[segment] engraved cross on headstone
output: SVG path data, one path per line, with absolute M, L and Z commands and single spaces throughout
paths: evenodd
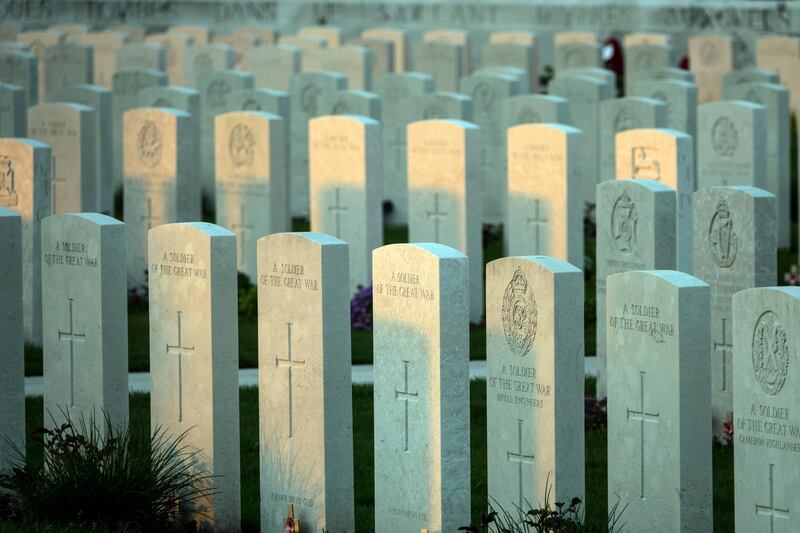
M 292 379 L 293 369 L 303 370 L 305 366 L 305 360 L 292 360 L 292 323 L 287 322 L 287 358 L 281 358 L 275 355 L 276 368 L 288 368 L 288 416 L 289 430 L 288 435 L 290 439 L 293 435 L 293 406 Z
M 728 338 L 729 328 L 726 327 L 727 322 L 727 318 L 722 318 L 722 338 L 720 342 L 714 342 L 713 347 L 715 352 L 721 352 L 722 358 L 722 389 L 723 391 L 727 390 L 727 378 L 728 374 L 727 361 L 728 356 L 732 354 L 732 346 L 731 342 Z
M 140 222 L 147 221 L 147 230 L 149 231 L 152 227 L 153 216 L 152 215 L 152 200 L 148 195 L 147 200 L 147 215 L 140 215 Z
M 650 413 L 645 410 L 644 403 L 644 380 L 645 372 L 640 372 L 640 406 L 638 411 L 627 408 L 627 420 L 635 420 L 640 422 L 640 498 L 645 499 L 644 490 L 645 486 L 644 477 L 645 452 L 644 435 L 644 427 L 645 423 L 650 423 L 659 424 L 659 412 Z
M 756 515 L 768 516 L 770 521 L 770 533 L 774 533 L 775 519 L 789 520 L 790 518 L 789 508 L 781 509 L 777 507 L 774 502 L 774 466 L 776 465 L 769 463 L 769 505 L 763 505 L 756 503 L 755 508 Z
M 545 252 L 541 247 L 541 236 L 542 228 L 548 221 L 547 217 L 542 212 L 541 199 L 534 199 L 534 211 L 533 216 L 527 218 L 527 223 L 533 227 L 535 244 L 535 254 L 541 254 Z
M 178 375 L 178 421 L 182 423 L 182 403 L 183 391 L 182 368 L 182 362 L 183 356 L 194 354 L 194 345 L 190 346 L 184 346 L 182 332 L 181 311 L 177 311 L 178 332 L 177 337 L 177 343 L 174 345 L 166 344 L 166 353 L 169 355 L 177 355 Z
M 434 194 L 434 210 L 426 212 L 429 219 L 434 219 L 434 223 L 435 235 L 434 242 L 440 242 L 440 220 L 443 220 L 447 217 L 448 213 L 440 210 L 440 203 L 439 194 L 438 192 Z
M 404 402 L 404 409 L 405 413 L 404 418 L 405 422 L 404 445 L 403 451 L 409 451 L 409 413 L 408 406 L 409 402 L 417 403 L 419 394 L 418 392 L 411 392 L 409 389 L 409 371 L 408 366 L 411 361 L 403 361 L 404 365 L 404 385 L 403 390 L 398 390 L 395 387 L 395 399 Z
M 237 234 L 238 252 L 238 263 L 240 270 L 243 266 L 247 243 L 247 231 L 253 229 L 252 224 L 247 224 L 245 217 L 245 208 L 244 204 L 240 204 L 240 213 L 239 222 L 232 224 L 231 229 Z
M 64 331 L 58 330 L 58 342 L 65 340 L 69 342 L 69 365 L 70 387 L 70 407 L 75 407 L 74 396 L 74 342 L 85 343 L 85 333 L 78 333 L 75 331 L 73 317 L 73 298 L 68 298 L 69 314 L 69 331 Z
M 328 211 L 335 213 L 335 236 L 340 239 L 341 228 L 340 224 L 341 222 L 340 218 L 342 214 L 346 212 L 349 208 L 341 205 L 340 190 L 339 186 L 335 190 L 335 204 L 328 207 Z
M 511 451 L 507 451 L 507 461 L 518 463 L 518 503 L 519 511 L 523 513 L 523 464 L 534 464 L 535 455 L 532 452 L 529 456 L 522 453 L 522 426 L 523 420 L 518 419 L 518 444 L 516 452 Z

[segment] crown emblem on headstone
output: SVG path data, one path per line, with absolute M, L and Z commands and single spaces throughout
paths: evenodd
M 16 175 L 12 160 L 8 156 L 0 155 L 0 204 L 7 206 L 16 206 L 18 201 L 16 189 Z
M 755 376 L 762 390 L 769 396 L 775 396 L 783 389 L 788 372 L 788 368 L 790 360 L 787 334 L 777 315 L 771 311 L 766 311 L 759 317 L 754 328 L 752 346 L 752 359 Z
M 504 293 L 502 308 L 502 320 L 506 341 L 511 352 L 521 357 L 528 353 L 535 338 L 537 327 L 537 308 L 533 293 L 521 268 L 518 266 Z
M 738 249 L 738 237 L 734 231 L 733 220 L 726 200 L 724 198 L 719 201 L 716 210 L 711 220 L 709 228 L 709 243 L 712 256 L 716 264 L 722 268 L 729 268 L 734 263 Z
M 619 252 L 634 252 L 637 244 L 638 214 L 635 203 L 625 191 L 616 200 L 613 207 L 611 217 L 611 223 L 612 241 Z

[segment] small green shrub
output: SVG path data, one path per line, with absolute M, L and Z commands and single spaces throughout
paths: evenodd
M 10 472 L 0 475 L 0 489 L 7 489 L 6 504 L 0 507 L 0 521 L 12 521 L 28 527 L 36 525 L 69 525 L 71 529 L 96 528 L 123 529 L 127 531 L 184 531 L 194 529 L 194 523 L 185 519 L 181 511 L 213 493 L 207 487 L 211 477 L 194 469 L 197 452 L 189 450 L 183 443 L 186 432 L 173 439 L 159 428 L 150 435 L 132 435 L 128 429 L 117 431 L 106 417 L 101 427 L 92 419 L 87 423 L 82 420 L 76 425 L 66 416 L 67 422 L 53 429 L 38 429 L 34 437 L 42 439 L 45 464 L 35 465 L 26 461 L 21 451 L 17 450 Z

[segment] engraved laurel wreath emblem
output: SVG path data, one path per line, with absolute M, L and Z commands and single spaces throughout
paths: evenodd
M 502 308 L 502 318 L 504 331 L 507 344 L 512 353 L 522 357 L 528 353 L 535 338 L 537 329 L 537 308 L 533 293 L 526 278 L 521 269 L 518 267 L 504 293 Z
M 143 164 L 148 167 L 154 167 L 160 162 L 162 154 L 163 142 L 160 132 L 156 124 L 151 121 L 146 121 L 140 130 L 138 137 L 138 144 L 140 159 Z
M 250 166 L 253 163 L 254 157 L 255 137 L 251 129 L 246 124 L 238 124 L 230 131 L 228 145 L 230 158 L 236 167 Z
M 726 201 L 723 199 L 718 203 L 716 211 L 712 217 L 709 229 L 709 241 L 710 247 L 714 261 L 720 268 L 729 268 L 734 263 L 738 249 L 738 237 L 734 230 L 733 220 Z
M 712 128 L 712 144 L 716 153 L 721 156 L 729 156 L 733 155 L 738 145 L 738 134 L 735 123 L 729 117 L 720 117 L 714 124 Z
M 755 377 L 764 392 L 770 396 L 775 396 L 781 391 L 785 383 L 788 372 L 789 362 L 789 349 L 786 331 L 775 313 L 771 311 L 766 311 L 757 320 L 753 334 L 752 349 L 752 358 Z
M 611 214 L 612 241 L 619 252 L 632 252 L 636 245 L 637 240 L 638 212 L 635 204 L 627 193 L 623 193 L 615 202 Z

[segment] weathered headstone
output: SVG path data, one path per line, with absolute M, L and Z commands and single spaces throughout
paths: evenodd
M 349 301 L 348 244 L 338 239 L 319 233 L 275 234 L 258 240 L 259 340 L 259 371 L 261 526 L 264 531 L 283 530 L 287 504 L 294 506 L 295 517 L 303 531 L 354 531 L 354 513 Z
M 86 105 L 67 103 L 41 104 L 28 109 L 28 137 L 42 142 L 51 146 L 52 192 L 52 213 L 89 212 L 98 210 L 96 167 L 96 132 L 95 111 Z
M 785 86 L 790 93 L 790 106 L 794 113 L 800 111 L 800 38 L 786 35 L 762 35 L 756 41 L 756 66 L 761 69 L 766 69 L 779 73 L 781 84 Z
M 154 70 L 133 70 L 131 71 L 120 71 L 114 74 L 112 83 L 113 91 L 112 99 L 113 129 L 111 134 L 113 159 L 113 186 L 115 193 L 119 188 L 124 177 L 123 168 L 123 155 L 126 148 L 123 144 L 123 136 L 124 114 L 129 110 L 139 107 L 139 92 L 144 89 L 152 87 L 161 87 L 166 85 L 166 75 L 162 72 Z
M 349 249 L 350 292 L 355 293 L 358 286 L 368 286 L 371 278 L 372 251 L 383 243 L 382 190 L 382 149 L 380 123 L 365 116 L 342 116 L 321 116 L 309 121 L 309 158 L 310 222 L 312 231 L 332 235 L 347 242 Z
M 701 104 L 721 99 L 722 83 L 723 75 L 736 67 L 734 56 L 734 42 L 729 36 L 719 35 L 699 35 L 689 37 L 689 54 L 691 70 L 695 77 L 695 82 L 698 87 L 698 102 Z
M 527 44 L 516 41 L 507 41 L 505 42 L 489 42 L 484 45 L 482 57 L 482 67 L 501 66 L 509 66 L 521 68 L 527 72 L 529 93 L 538 93 L 539 60 L 538 55 L 538 50 L 534 44 Z
M 570 42 L 572 43 L 557 44 L 555 50 L 555 71 L 559 72 L 563 70 L 581 67 L 599 67 L 601 64 L 601 52 L 600 45 L 596 43 L 578 42 Z
M 215 44 L 224 44 L 230 46 L 234 51 L 235 55 L 233 68 L 238 69 L 244 68 L 245 64 L 245 58 L 250 55 L 251 51 L 260 45 L 260 41 L 256 36 L 249 34 L 235 33 L 222 36 L 215 36 L 212 41 Z
M 710 343 L 712 398 L 712 434 L 721 439 L 725 436 L 723 423 L 731 423 L 734 398 L 734 364 L 750 364 L 734 358 L 732 341 L 734 329 L 732 309 L 732 295 L 744 289 L 774 285 L 776 281 L 776 238 L 775 197 L 762 189 L 738 187 L 712 187 L 703 189 L 694 194 L 695 239 L 694 244 L 695 274 L 711 286 L 711 336 Z
M 194 509 L 186 509 L 202 530 L 240 531 L 240 486 L 237 281 L 235 265 L 236 243 L 234 234 L 218 226 L 205 223 L 164 224 L 148 234 L 150 371 L 151 392 L 150 397 L 151 427 L 153 431 L 160 429 L 168 436 L 184 435 L 181 445 L 198 454 L 191 470 L 211 477 L 205 480 L 207 493 L 194 503 Z
M 615 72 L 609 69 L 597 66 L 585 66 L 583 67 L 574 67 L 561 70 L 558 74 L 559 79 L 560 78 L 571 76 L 584 76 L 596 79 L 609 85 L 612 89 L 612 94 L 616 94 L 617 80 L 617 76 Z
M 40 347 L 42 340 L 41 319 L 41 219 L 51 214 L 51 147 L 39 141 L 30 139 L 0 139 L 0 206 L 12 209 L 22 217 L 23 317 L 25 340 Z
M 676 265 L 676 192 L 667 185 L 649 180 L 638 179 L 634 180 L 617 180 L 602 182 L 597 187 L 597 255 L 596 308 L 597 324 L 596 341 L 598 378 L 597 383 L 597 394 L 599 398 L 612 395 L 614 391 L 607 385 L 606 362 L 606 336 L 608 323 L 606 312 L 606 278 L 612 274 L 634 270 L 651 270 L 674 269 Z
M 92 32 L 87 34 L 80 39 L 80 43 L 93 46 L 93 79 L 91 83 L 95 85 L 109 89 L 112 89 L 112 79 L 118 65 L 122 65 L 126 69 L 130 68 L 124 63 L 118 62 L 117 55 L 119 49 L 128 42 L 129 38 L 126 34 L 117 32 L 104 31 L 102 32 Z
M 177 33 L 161 33 L 147 35 L 146 42 L 160 45 L 164 47 L 165 51 L 165 72 L 167 75 L 169 84 L 176 86 L 181 86 L 187 83 L 187 57 L 194 41 L 190 35 Z
M 670 79 L 662 80 L 642 80 L 637 82 L 633 91 L 634 95 L 661 101 L 666 105 L 666 127 L 686 133 L 694 138 L 696 134 L 697 122 L 697 105 L 698 91 L 696 85 L 690 81 Z
M 733 296 L 733 334 L 735 439 L 734 456 L 735 523 L 737 532 L 758 531 L 778 533 L 797 531 L 800 525 L 796 452 L 799 448 L 797 408 L 799 390 L 797 368 L 798 339 L 796 325 L 800 319 L 800 289 L 796 287 L 751 288 Z
M 609 85 L 597 79 L 586 76 L 567 76 L 553 79 L 547 88 L 551 94 L 565 98 L 569 103 L 571 125 L 581 130 L 583 134 L 583 188 L 583 201 L 594 202 L 596 185 L 600 180 L 600 117 L 601 103 L 614 97 L 614 89 Z
M 329 47 L 337 47 L 343 45 L 343 29 L 333 26 L 310 26 L 298 29 L 297 35 L 304 36 L 313 36 L 324 39 Z
M 423 119 L 454 119 L 458 120 L 471 121 L 473 116 L 473 104 L 472 99 L 468 96 L 458 93 L 442 91 L 436 91 L 419 97 L 421 111 Z
M 432 76 L 435 81 L 435 86 L 438 91 L 457 91 L 460 78 L 462 74 L 463 47 L 457 43 L 449 41 L 438 41 L 436 42 L 420 42 L 414 47 L 413 60 L 414 70 Z
M 118 431 L 128 424 L 128 343 L 125 224 L 108 216 L 94 213 L 55 214 L 42 220 L 43 351 L 43 376 L 44 424 L 51 429 L 67 421 L 93 423 L 104 430 L 106 419 Z
M 766 109 L 762 105 L 744 101 L 720 101 L 701 105 L 698 109 L 697 155 L 698 159 L 697 181 L 699 189 L 713 186 L 736 185 L 750 185 L 767 190 L 766 167 L 767 139 Z
M 215 171 L 214 128 L 214 120 L 216 115 L 230 111 L 230 96 L 233 91 L 253 88 L 253 78 L 252 74 L 236 70 L 217 70 L 202 74 L 198 79 L 197 86 L 200 96 L 200 118 L 199 122 L 200 132 L 200 162 L 202 189 L 203 195 L 211 206 L 215 205 L 215 196 L 214 175 Z
M 353 45 L 346 45 L 326 48 L 320 52 L 320 70 L 340 73 L 347 78 L 347 88 L 358 90 L 371 90 L 372 82 L 372 68 L 373 56 L 371 50 L 364 47 Z
M 440 42 L 450 42 L 459 44 L 462 58 L 460 64 L 461 68 L 460 75 L 468 75 L 472 69 L 471 47 L 472 43 L 470 37 L 469 31 L 456 28 L 439 28 L 425 31 L 422 36 L 422 41 L 427 43 Z M 415 60 L 414 66 L 415 70 L 419 70 Z M 444 89 L 437 86 L 440 90 Z
M 267 88 L 284 91 L 288 91 L 291 77 L 300 71 L 301 58 L 300 51 L 297 47 L 286 44 L 278 44 L 253 48 L 246 60 L 247 70 L 253 73 L 255 87 L 262 88 Z
M 4 274 L 0 278 L 0 300 L 3 304 L 0 314 L 0 336 L 4 339 L 0 346 L 0 364 L 4 369 L 0 376 L 0 396 L 3 408 L 0 412 L 0 473 L 11 467 L 19 460 L 18 452 L 25 453 L 26 435 L 25 419 L 24 360 L 23 291 L 23 249 L 22 218 L 19 213 L 0 206 L 0 244 L 4 250 L 0 257 L 0 271 Z
M 290 84 L 291 112 L 291 163 L 290 190 L 291 216 L 307 216 L 309 212 L 309 191 L 308 184 L 309 170 L 308 147 L 308 121 L 322 114 L 319 104 L 320 95 L 330 92 L 346 89 L 346 79 L 341 74 L 325 72 L 304 73 L 293 75 Z
M 504 130 L 517 125 L 524 124 L 543 123 L 567 124 L 571 122 L 569 104 L 566 99 L 558 96 L 539 94 L 525 94 L 511 97 L 504 100 L 502 107 Z
M 286 121 L 288 121 L 291 115 L 290 110 L 290 100 L 288 94 L 279 90 L 260 88 L 249 88 L 232 91 L 229 99 L 230 109 L 234 111 L 259 111 L 276 114 Z M 283 123 L 282 127 L 286 127 L 288 125 Z
M 622 132 L 634 129 L 663 128 L 667 127 L 667 106 L 658 100 L 640 97 L 624 97 L 605 101 L 600 104 L 600 121 L 601 173 L 600 177 L 601 181 L 616 179 L 616 136 Z
M 530 81 L 528 71 L 524 69 L 511 66 L 488 66 L 473 71 L 472 75 L 486 75 L 499 74 L 514 78 L 519 86 L 519 94 L 529 94 Z
M 375 462 L 375 530 L 388 533 L 403 533 L 425 529 L 432 531 L 453 531 L 470 521 L 469 387 L 468 360 L 468 262 L 473 261 L 450 247 L 437 244 L 395 244 L 375 250 L 373 265 L 373 298 L 375 355 L 374 416 L 375 456 L 382 459 Z M 437 427 L 435 437 L 430 434 L 430 427 Z
M 487 433 L 492 436 L 487 442 L 488 492 L 494 509 L 502 508 L 514 518 L 545 505 L 554 506 L 555 502 L 569 502 L 576 497 L 585 499 L 583 399 L 584 375 L 582 364 L 584 354 L 583 335 L 583 272 L 569 263 L 548 257 L 506 257 L 487 264 Z M 561 442 L 572 442 L 570 446 L 560 445 Z
M 128 287 L 137 287 L 145 283 L 147 268 L 147 236 L 150 229 L 162 224 L 199 219 L 200 214 L 199 195 L 199 184 L 190 173 L 194 168 L 192 162 L 196 148 L 192 143 L 191 116 L 187 113 L 174 109 L 140 108 L 126 112 L 124 118 L 124 158 L 125 178 L 123 199 L 128 248 Z
M 347 89 L 339 91 L 323 93 L 319 98 L 319 109 L 320 115 L 356 115 L 368 117 L 379 121 L 381 116 L 381 98 L 376 94 L 368 91 Z
M 384 198 L 392 203 L 393 208 L 388 217 L 389 224 L 408 224 L 407 148 L 406 128 L 410 123 L 423 118 L 419 106 L 419 97 L 433 92 L 434 82 L 432 77 L 417 72 L 398 72 L 383 75 L 376 80 L 376 91 L 381 99 L 381 122 L 383 134 L 383 160 Z
M 94 111 L 95 165 L 95 196 L 97 204 L 97 210 L 110 215 L 113 211 L 112 160 L 112 140 L 108 133 L 112 127 L 111 91 L 96 85 L 81 85 L 59 89 L 54 95 L 54 100 L 61 102 L 79 103 L 91 107 Z
M 296 35 L 292 36 L 284 36 L 280 38 L 279 44 L 291 46 L 297 48 L 300 52 L 300 72 L 315 72 L 321 70 L 321 66 L 320 57 L 322 50 L 326 48 L 327 44 L 326 40 L 318 36 L 306 35 Z
M 694 191 L 694 172 L 695 164 L 693 139 L 685 133 L 667 129 L 633 129 L 616 135 L 616 162 L 615 179 L 644 179 L 656 181 L 667 185 L 676 191 L 676 255 L 677 270 L 689 274 L 693 273 L 693 216 L 692 195 Z
M 779 84 L 779 73 L 772 71 L 753 68 L 741 68 L 743 69 L 732 70 L 725 73 L 722 78 L 722 99 L 732 99 L 738 86 L 749 83 L 758 82 Z
M 385 39 L 393 42 L 394 59 L 393 64 L 395 72 L 403 72 L 407 70 L 409 61 L 408 54 L 408 35 L 405 30 L 397 28 L 370 28 L 362 31 L 361 36 L 365 39 Z
M 583 239 L 583 210 L 580 201 L 582 191 L 581 186 L 580 144 L 582 140 L 580 131 L 569 126 L 558 124 L 524 124 L 508 129 L 508 212 L 505 227 L 508 254 L 512 256 L 545 255 L 567 261 L 579 268 L 583 267 L 584 260 Z
M 47 101 L 52 101 L 51 95 L 61 88 L 69 86 L 93 83 L 93 50 L 91 46 L 73 42 L 62 43 L 46 47 L 44 52 L 45 74 L 45 95 Z
M 129 43 L 121 46 L 117 51 L 117 64 L 119 70 L 135 70 L 142 69 L 164 71 L 166 70 L 166 50 L 164 46 L 156 43 Z
M 372 83 L 380 76 L 394 71 L 394 41 L 385 39 L 371 38 L 352 39 L 348 44 L 362 47 L 370 51 L 372 59 L 370 76 Z
M 791 133 L 791 117 L 789 93 L 784 87 L 775 83 L 757 82 L 750 82 L 723 88 L 725 99 L 740 99 L 763 105 L 766 110 L 766 176 L 765 189 L 776 196 L 778 213 L 777 225 L 778 231 L 778 247 L 783 248 L 791 248 L 791 206 L 793 202 L 791 194 L 791 159 L 790 155 Z
M 460 85 L 461 93 L 471 96 L 473 107 L 473 122 L 479 126 L 481 143 L 479 164 L 481 169 L 483 218 L 484 223 L 501 224 L 506 218 L 506 202 L 508 191 L 506 177 L 506 158 L 504 153 L 506 132 L 503 128 L 502 104 L 505 99 L 522 93 L 519 82 L 512 77 L 499 73 L 476 73 L 462 78 Z
M 667 44 L 644 43 L 638 44 L 626 44 L 624 57 L 625 67 L 625 91 L 626 95 L 632 95 L 634 87 L 639 80 L 647 79 L 651 71 L 656 68 L 665 67 L 670 66 L 672 53 L 672 48 Z
M 227 70 L 233 68 L 235 60 L 235 53 L 231 46 L 220 44 L 214 44 L 198 45 L 196 41 L 188 50 L 186 61 L 186 76 L 185 80 L 186 84 L 199 89 L 199 82 L 201 77 L 219 70 Z
M 37 97 L 35 101 L 30 104 L 46 101 L 45 92 L 45 51 L 47 47 L 64 42 L 66 37 L 63 33 L 49 30 L 37 31 L 22 31 L 18 36 L 18 40 L 29 45 L 29 51 L 36 57 L 37 67 L 37 80 L 38 88 L 36 92 Z M 95 72 L 95 77 L 97 76 L 97 72 Z
M 15 85 L 22 88 L 26 97 L 25 105 L 35 105 L 37 101 L 38 77 L 37 59 L 32 53 L 20 50 L 4 49 L 0 49 L 0 82 Z
M 708 285 L 695 277 L 675 271 L 621 272 L 608 278 L 608 437 L 611 444 L 608 448 L 608 509 L 624 504 L 625 525 L 633 531 L 647 531 L 656 523 L 665 530 L 701 533 L 713 530 L 713 490 L 711 434 L 708 422 L 711 417 L 710 367 L 708 350 L 710 293 Z
M 17 85 L 0 82 L 0 138 L 25 137 L 27 132 L 26 96 L 24 90 L 21 86 Z
M 480 129 L 472 123 L 456 120 L 425 120 L 412 123 L 408 127 L 409 242 L 430 242 L 443 244 L 459 250 L 469 257 L 469 318 L 474 323 L 479 323 L 483 314 L 483 274 L 482 220 L 475 213 L 482 213 L 481 172 L 479 163 Z
M 288 209 L 288 184 L 285 162 L 285 128 L 281 117 L 268 113 L 247 111 L 219 114 L 215 120 L 215 136 L 216 194 L 217 198 L 216 223 L 234 232 L 237 237 L 237 268 L 255 282 L 257 269 L 256 252 L 256 240 L 262 236 L 289 230 L 290 224 Z

